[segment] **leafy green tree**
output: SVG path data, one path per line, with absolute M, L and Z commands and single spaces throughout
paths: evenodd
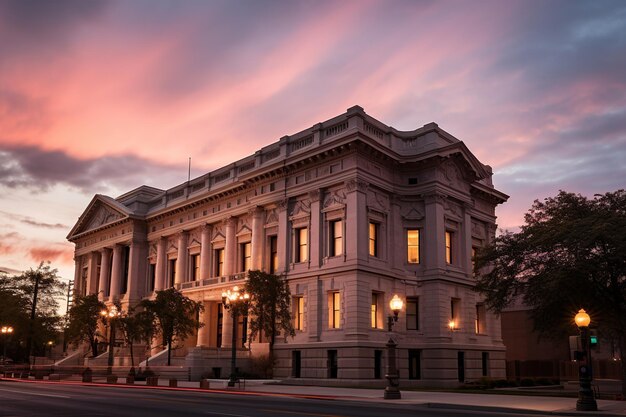
M 544 202 L 536 201 L 525 216 L 525 224 L 518 233 L 506 233 L 499 236 L 487 247 L 478 252 L 475 262 L 477 278 L 476 289 L 485 295 L 487 306 L 498 314 L 516 298 L 521 298 L 530 309 L 536 330 L 543 334 L 562 336 L 575 332 L 573 317 L 580 308 L 584 308 L 592 317 L 592 327 L 596 327 L 601 336 L 614 340 L 620 351 L 623 379 L 622 392 L 626 396 L 626 191 L 620 190 L 591 198 L 562 191 L 555 197 L 547 198 Z
M 133 345 L 135 342 L 146 341 L 149 345 L 153 332 L 153 317 L 151 313 L 146 311 L 137 311 L 137 309 L 131 307 L 127 312 L 122 311 L 121 306 L 118 302 L 117 308 L 122 313 L 118 319 L 118 324 L 124 339 L 124 342 L 129 346 L 131 358 L 131 367 L 134 368 L 134 350 Z
M 14 320 L 19 320 L 25 312 L 28 318 L 27 324 L 21 323 L 19 329 L 14 336 L 19 337 L 23 336 L 22 332 L 25 332 L 26 347 L 22 354 L 25 359 L 29 361 L 31 353 L 43 352 L 47 341 L 55 338 L 59 331 L 61 319 L 56 313 L 59 306 L 58 300 L 66 294 L 66 284 L 59 278 L 57 269 L 53 269 L 48 262 L 41 262 L 36 269 L 30 269 L 20 274 L 10 276 L 5 274 L 0 279 L 0 289 L 6 294 L 11 294 L 18 299 L 16 304 L 20 309 L 20 314 L 14 313 Z
M 285 339 L 289 336 L 295 336 L 290 309 L 291 297 L 290 290 L 287 281 L 280 276 L 258 271 L 250 271 L 244 290 L 250 295 L 249 310 L 249 318 L 250 340 L 254 339 L 261 331 L 268 338 L 270 361 L 273 361 L 273 350 L 277 336 L 284 335 Z
M 168 348 L 167 366 L 171 365 L 171 352 L 174 342 L 181 342 L 196 331 L 203 324 L 199 322 L 199 314 L 203 309 L 202 303 L 193 301 L 174 288 L 168 289 L 156 292 L 156 297 L 152 300 L 143 300 L 140 305 L 158 330 L 162 340 L 162 346 Z
M 79 296 L 75 297 L 73 304 L 68 313 L 68 322 L 66 332 L 67 340 L 75 344 L 82 342 L 87 342 L 91 349 L 92 357 L 96 357 L 98 353 L 98 337 L 103 335 L 98 334 L 98 325 L 102 320 L 101 311 L 107 308 L 105 304 L 98 300 L 97 293 L 85 296 Z

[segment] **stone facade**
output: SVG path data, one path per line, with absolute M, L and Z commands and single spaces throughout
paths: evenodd
M 222 312 L 221 292 L 245 280 L 247 270 L 260 269 L 285 276 L 291 288 L 296 336 L 276 344 L 274 376 L 304 382 L 384 384 L 389 301 L 396 293 L 406 302 L 392 333 L 398 344 L 398 366 L 403 385 L 449 386 L 486 376 L 504 378 L 505 364 L 499 319 L 483 309 L 481 297 L 472 290 L 472 251 L 492 239 L 495 232 L 495 206 L 507 200 L 507 196 L 493 188 L 491 167 L 481 164 L 462 142 L 431 123 L 413 131 L 402 132 L 376 121 L 356 105 L 341 115 L 262 148 L 253 155 L 166 191 L 143 186 L 115 199 L 101 195 L 95 196 L 67 238 L 76 245 L 76 294 L 97 293 L 106 303 L 118 299 L 124 305 L 134 304 L 158 290 L 173 286 L 206 306 L 201 318 L 205 324 L 193 340 L 186 340 L 186 363 L 198 373 L 219 366 L 226 369 L 230 354 L 232 319 Z M 267 350 L 266 343 L 255 341 L 239 350 L 244 361 Z

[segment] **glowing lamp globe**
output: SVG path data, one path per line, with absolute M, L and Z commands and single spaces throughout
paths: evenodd
M 575 318 L 575 322 L 578 327 L 588 327 L 590 323 L 590 316 L 586 313 L 584 309 L 580 309 L 578 313 L 576 314 Z

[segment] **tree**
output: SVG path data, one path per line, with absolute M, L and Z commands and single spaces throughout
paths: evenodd
M 138 311 L 134 308 L 131 307 L 127 312 L 123 312 L 118 302 L 117 309 L 122 313 L 117 320 L 125 342 L 129 346 L 131 358 L 131 367 L 134 368 L 134 351 L 133 346 L 134 342 L 145 340 L 149 345 L 153 332 L 153 318 L 151 313 L 146 311 Z
M 290 309 L 291 295 L 287 281 L 279 276 L 258 271 L 249 271 L 248 279 L 245 286 L 245 291 L 250 294 L 249 313 L 250 340 L 254 339 L 261 331 L 269 340 L 269 351 L 270 361 L 273 361 L 273 349 L 277 337 L 284 333 L 285 339 L 289 336 L 295 336 Z
M 619 190 L 590 198 L 562 191 L 555 197 L 547 198 L 544 202 L 536 201 L 525 216 L 525 224 L 518 233 L 506 233 L 499 236 L 488 246 L 478 252 L 475 262 L 477 278 L 476 289 L 485 295 L 487 307 L 498 313 L 519 296 L 529 308 L 536 330 L 542 334 L 563 335 L 574 331 L 573 316 L 582 307 L 592 316 L 592 326 L 596 327 L 600 335 L 615 341 L 620 352 L 623 378 L 622 392 L 626 396 L 626 191 Z
M 85 342 L 89 343 L 93 357 L 97 357 L 98 337 L 101 336 L 98 332 L 98 324 L 102 321 L 101 311 L 106 308 L 105 304 L 98 300 L 97 294 L 75 297 L 73 304 L 68 313 L 69 320 L 66 334 L 69 341 L 74 343 Z
M 155 327 L 157 327 L 162 339 L 162 346 L 168 348 L 167 366 L 171 365 L 171 351 L 174 342 L 182 341 L 193 333 L 203 324 L 199 322 L 199 313 L 204 310 L 202 303 L 193 301 L 174 288 L 170 288 L 162 291 L 157 291 L 155 299 L 151 300 L 143 300 L 140 304 L 149 316 Z
M 35 347 L 43 352 L 46 341 L 56 337 L 61 320 L 57 313 L 59 298 L 65 295 L 66 284 L 61 281 L 57 269 L 53 269 L 49 263 L 41 262 L 38 267 L 13 276 L 3 275 L 0 279 L 0 290 L 19 298 L 19 306 L 28 317 L 28 323 L 20 326 L 20 332 L 24 331 L 26 340 L 25 357 L 28 361 Z

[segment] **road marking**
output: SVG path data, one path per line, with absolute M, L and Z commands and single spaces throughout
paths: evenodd
M 290 410 L 265 409 L 260 410 L 275 413 L 294 414 L 311 416 L 326 417 L 346 417 L 344 416 L 343 416 L 332 414 L 308 413 L 310 412 L 298 412 Z
M 222 416 L 241 417 L 251 417 L 247 415 L 236 414 L 232 414 L 220 412 L 205 412 L 205 414 Z
M 66 398 L 72 398 L 68 396 L 59 395 L 45 394 L 35 393 L 23 391 L 0 389 L 0 391 L 16 393 L 17 393 L 25 395 L 46 396 L 44 397 Z

